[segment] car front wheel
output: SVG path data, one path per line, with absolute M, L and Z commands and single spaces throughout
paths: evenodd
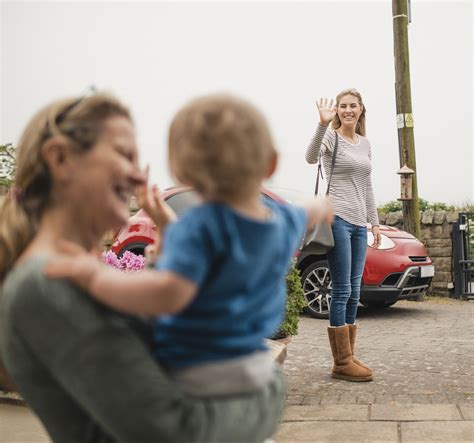
M 309 266 L 302 270 L 301 279 L 304 295 L 308 305 L 305 309 L 305 311 L 315 318 L 326 319 L 329 317 L 329 311 L 331 296 L 331 278 L 329 270 L 329 266 L 327 260 L 321 260 L 309 264 Z
M 125 253 L 123 252 L 129 251 L 135 254 L 136 255 L 144 255 L 144 251 L 147 244 L 145 243 L 133 243 L 128 245 L 120 251 L 117 255 L 119 258 Z

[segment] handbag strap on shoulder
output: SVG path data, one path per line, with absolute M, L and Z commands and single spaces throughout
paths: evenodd
M 335 164 L 338 146 L 338 136 L 337 132 L 333 131 L 335 132 L 335 144 L 332 159 L 331 169 L 327 188 L 326 193 L 326 197 L 329 193 L 330 185 L 334 168 Z M 319 194 L 318 193 L 320 176 L 322 178 L 323 178 L 321 165 L 322 161 L 322 156 L 320 152 L 320 154 L 318 164 L 316 183 L 315 190 L 315 195 Z
M 315 195 L 318 195 L 319 183 L 320 177 L 323 178 L 322 169 L 321 165 L 322 159 L 321 154 L 320 154 L 318 163 L 317 168 L 317 173 L 315 189 Z
M 338 147 L 338 135 L 336 131 L 334 131 L 335 133 L 335 144 L 332 159 L 331 170 L 329 178 L 326 192 L 326 196 L 329 195 L 329 191 L 332 177 L 336 160 L 337 153 Z

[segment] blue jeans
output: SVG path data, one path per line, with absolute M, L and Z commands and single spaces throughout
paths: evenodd
M 335 242 L 335 246 L 328 253 L 329 268 L 331 273 L 332 283 L 330 310 L 330 326 L 342 326 L 347 323 L 354 324 L 355 322 L 360 294 L 361 281 L 366 257 L 367 243 L 367 228 L 354 225 L 336 216 L 332 229 Z

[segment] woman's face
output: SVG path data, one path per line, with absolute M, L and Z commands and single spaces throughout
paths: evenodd
M 78 224 L 83 223 L 86 228 L 102 235 L 106 230 L 123 225 L 129 217 L 129 198 L 136 184 L 142 183 L 144 178 L 138 167 L 138 157 L 133 126 L 131 121 L 124 117 L 118 116 L 107 119 L 104 123 L 101 135 L 90 151 L 78 153 L 74 159 L 74 170 L 67 191 L 67 197 L 73 204 L 72 210 L 77 214 L 76 220 Z
M 361 106 L 357 97 L 353 95 L 349 94 L 342 97 L 339 102 L 337 109 L 337 113 L 342 125 L 355 126 L 363 110 L 362 106 Z

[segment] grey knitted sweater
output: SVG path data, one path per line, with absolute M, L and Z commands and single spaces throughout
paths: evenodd
M 380 225 L 377 213 L 371 179 L 371 148 L 368 138 L 359 135 L 357 144 L 352 144 L 339 135 L 339 142 L 335 166 L 333 172 L 329 194 L 334 207 L 335 214 L 349 223 L 359 226 L 366 226 L 368 221 L 373 225 Z M 307 163 L 317 163 L 321 152 L 323 167 L 327 174 L 330 172 L 335 142 L 335 130 L 318 124 L 316 132 L 307 149 L 306 156 Z

